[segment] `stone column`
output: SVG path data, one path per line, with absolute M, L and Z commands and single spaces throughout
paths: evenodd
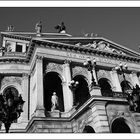
M 140 81 L 139 80 L 136 72 L 132 72 L 130 75 L 131 79 L 133 83 L 134 88 L 136 84 L 140 86 Z
M 93 123 L 92 122 L 93 127 L 97 133 L 108 133 L 110 132 L 109 128 L 108 117 L 107 119 L 107 114 L 105 106 L 106 102 L 102 101 L 95 101 L 94 103 L 90 105 L 90 107 L 92 111 Z
M 43 57 L 41 56 L 36 56 L 36 103 L 35 116 L 42 117 L 46 116 L 45 115 L 44 102 L 43 87 Z
M 21 121 L 27 122 L 28 120 L 28 112 L 29 114 L 28 110 L 29 106 L 28 107 L 29 98 L 28 100 L 29 94 L 29 86 L 28 88 L 29 84 L 29 75 L 26 73 L 25 72 L 22 76 L 22 86 L 23 92 L 22 97 L 25 102 L 23 106 L 23 113 L 21 113 L 22 120 Z
M 67 112 L 71 110 L 73 106 L 73 94 L 69 87 L 69 83 L 71 80 L 71 74 L 70 65 L 70 61 L 66 60 L 63 65 L 63 74 L 65 81 L 63 83 L 63 92 L 64 102 L 64 106 L 65 112 Z
M 113 70 L 110 72 L 112 78 L 113 90 L 114 91 L 118 92 L 122 92 L 122 90 L 118 76 L 117 71 L 115 69 L 111 69 Z

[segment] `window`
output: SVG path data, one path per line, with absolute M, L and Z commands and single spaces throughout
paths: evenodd
M 22 52 L 22 45 L 18 44 L 16 44 L 16 52 Z

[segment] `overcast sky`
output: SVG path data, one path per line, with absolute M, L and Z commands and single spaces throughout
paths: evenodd
M 1 6 L 0 11 L 0 31 L 4 31 L 6 30 L 8 25 L 14 25 L 15 27 L 15 31 L 19 31 L 34 32 L 35 25 L 40 19 L 43 23 L 43 32 L 57 32 L 54 28 L 54 26 L 58 24 L 62 21 L 65 23 L 67 29 L 67 33 L 68 33 L 74 36 L 80 35 L 80 36 L 86 33 L 91 33 L 98 34 L 101 36 L 124 46 L 132 49 L 138 52 L 140 52 L 138 48 L 140 44 L 140 7 L 136 8 L 112 8 L 114 7 L 109 8 L 105 7 L 99 8 L 95 7 L 89 8 L 90 7 L 82 8 L 63 8 L 59 7 L 59 8 L 48 7 L 42 8 L 43 7 L 37 8 L 13 8 L 15 7 L 9 8 L 2 8 Z

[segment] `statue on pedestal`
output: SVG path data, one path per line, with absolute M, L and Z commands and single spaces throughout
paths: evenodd
M 51 110 L 52 111 L 59 109 L 58 108 L 58 98 L 55 91 L 54 93 L 53 91 L 53 94 L 51 98 L 52 105 Z
M 55 29 L 58 30 L 58 33 L 66 33 L 66 25 L 65 27 L 64 22 L 62 22 L 61 25 L 59 25 L 55 26 Z
M 37 23 L 36 24 L 35 29 L 37 34 L 41 34 L 42 30 L 42 22 L 40 21 Z

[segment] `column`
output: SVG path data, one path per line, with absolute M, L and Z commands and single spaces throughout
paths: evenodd
M 69 85 L 69 83 L 71 80 L 71 74 L 70 65 L 70 61 L 66 60 L 63 65 L 63 75 L 65 79 L 65 81 L 63 83 L 63 92 L 64 102 L 64 106 L 65 112 L 67 112 L 71 110 L 73 106 L 73 94 L 68 85 Z
M 45 115 L 44 108 L 44 102 L 43 87 L 43 58 L 42 56 L 38 56 L 37 54 L 36 59 L 36 105 L 35 116 L 42 117 L 46 116 Z
M 22 97 L 25 102 L 23 106 L 23 113 L 21 113 L 22 121 L 27 122 L 28 120 L 28 112 L 29 114 L 28 110 L 29 106 L 28 107 L 29 98 L 28 100 L 29 94 L 29 90 L 28 92 L 29 88 L 28 85 L 29 87 L 29 75 L 27 73 L 23 73 L 25 74 L 22 74 L 22 86 L 23 92 Z
M 115 69 L 111 69 L 113 70 L 110 72 L 112 78 L 113 90 L 114 91 L 118 92 L 122 92 L 122 90 L 118 76 L 117 71 Z
M 136 72 L 132 72 L 130 75 L 131 79 L 133 83 L 134 88 L 136 84 L 140 86 L 140 83 Z

